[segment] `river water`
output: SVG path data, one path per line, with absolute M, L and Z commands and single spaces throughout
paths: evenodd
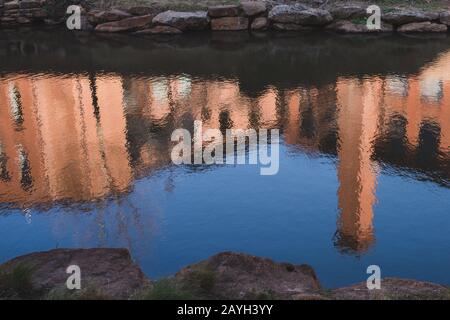
M 0 262 L 27 253 L 65 247 L 126 247 L 148 276 L 158 278 L 172 274 L 182 267 L 223 251 L 238 251 L 293 263 L 309 263 L 325 287 L 335 287 L 366 280 L 366 267 L 373 264 L 380 265 L 382 275 L 426 280 L 450 285 L 450 62 L 450 37 L 355 36 L 351 37 L 313 34 L 259 34 L 250 36 L 246 33 L 206 34 L 146 38 L 122 35 L 85 35 L 64 31 L 0 32 Z M 171 133 L 178 128 L 192 129 L 195 120 L 201 120 L 204 127 L 222 129 L 280 129 L 279 173 L 269 176 L 260 175 L 260 165 L 174 165 L 171 160 Z

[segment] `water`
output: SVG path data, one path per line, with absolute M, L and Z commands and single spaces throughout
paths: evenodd
M 122 35 L 92 37 L 63 32 L 33 31 L 0 33 L 0 262 L 26 253 L 62 247 L 127 247 L 149 277 L 158 278 L 172 274 L 182 267 L 226 250 L 238 251 L 294 263 L 308 263 L 315 269 L 324 287 L 335 287 L 365 280 L 367 265 L 379 264 L 383 276 L 399 276 L 450 285 L 450 37 L 424 38 L 390 36 L 270 35 L 250 36 L 242 33 L 172 37 L 141 38 Z M 258 165 L 175 166 L 170 161 L 171 135 L 176 127 L 192 130 L 194 120 L 201 120 L 208 128 L 280 128 L 281 134 L 279 174 L 261 177 Z

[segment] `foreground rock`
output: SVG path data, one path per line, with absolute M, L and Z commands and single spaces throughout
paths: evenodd
M 205 30 L 209 24 L 209 19 L 206 11 L 186 12 L 179 12 L 170 10 L 160 13 L 153 18 L 153 24 L 158 25 L 165 25 L 170 26 L 183 31 L 188 31 L 192 30 L 194 31 L 201 30 Z
M 406 279 L 392 278 L 383 278 L 381 284 L 381 289 L 377 290 L 368 290 L 365 282 L 351 286 L 337 289 L 332 291 L 330 297 L 334 299 L 345 300 L 450 300 L 450 289 L 444 286 L 432 283 Z
M 400 26 L 397 30 L 397 32 L 404 33 L 414 33 L 421 32 L 434 33 L 447 32 L 447 26 L 443 24 L 432 23 L 428 21 L 424 22 L 416 23 L 410 23 Z
M 333 18 L 329 12 L 325 10 L 312 8 L 308 8 L 303 6 L 296 5 L 292 6 L 288 5 L 278 5 L 273 8 L 269 13 L 269 19 L 276 23 L 280 23 L 295 24 L 304 25 L 319 26 L 327 24 L 331 22 Z
M 207 297 L 223 299 L 254 299 L 263 298 L 294 299 L 315 297 L 319 295 L 320 284 L 313 269 L 307 265 L 294 265 L 286 263 L 277 263 L 267 259 L 239 253 L 223 252 L 199 263 L 186 267 L 175 275 L 175 281 L 193 289 L 203 290 Z
M 24 267 L 28 270 L 31 282 L 31 290 L 40 294 L 39 298 L 45 298 L 49 295 L 55 298 L 67 297 L 70 292 L 66 287 L 66 282 L 69 275 L 65 272 L 69 265 L 77 265 L 81 268 L 82 290 L 95 290 L 95 298 L 124 299 L 150 285 L 150 281 L 136 264 L 132 261 L 128 250 L 124 249 L 58 249 L 45 252 L 33 253 L 10 260 L 1 266 L 1 274 L 7 274 Z
M 0 266 L 0 299 L 140 299 L 185 299 L 189 298 L 210 299 L 283 299 L 320 300 L 325 299 L 380 300 L 408 300 L 413 299 L 450 300 L 450 288 L 432 283 L 407 279 L 389 278 L 381 279 L 381 290 L 368 290 L 365 282 L 350 286 L 332 290 L 322 290 L 314 270 L 308 265 L 295 265 L 287 263 L 278 263 L 268 259 L 239 253 L 227 252 L 220 253 L 196 264 L 184 268 L 173 277 L 152 283 L 131 259 L 127 249 L 57 249 L 51 251 L 28 254 L 11 260 Z M 69 265 L 77 265 L 81 268 L 82 290 L 69 291 L 66 287 L 67 274 L 66 270 Z M 161 282 L 167 286 L 161 286 Z

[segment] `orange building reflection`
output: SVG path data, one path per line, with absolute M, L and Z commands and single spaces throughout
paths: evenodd
M 337 193 L 340 216 L 335 241 L 338 247 L 345 251 L 364 252 L 374 240 L 373 220 L 379 160 L 374 159 L 376 141 L 390 130 L 392 119 L 399 117 L 405 121 L 404 136 L 409 149 L 419 148 L 422 142 L 421 134 L 424 124 L 431 123 L 439 128 L 438 151 L 443 154 L 450 153 L 450 52 L 418 74 L 407 79 L 395 76 L 339 79 L 333 84 L 318 88 L 313 87 L 284 90 L 269 86 L 254 99 L 241 91 L 238 81 L 207 80 L 192 80 L 188 76 L 128 79 L 117 75 L 100 76 L 84 75 L 65 77 L 43 77 L 17 76 L 3 79 L 0 84 L 0 202 L 24 206 L 55 201 L 92 201 L 110 195 L 128 192 L 138 175 L 170 164 L 170 135 L 173 129 L 192 124 L 194 120 L 202 120 L 205 128 L 281 128 L 286 143 L 305 152 L 333 154 L 338 158 L 337 172 L 339 183 Z
M 92 97 L 92 81 L 85 77 L 67 78 L 32 78 L 22 77 L 3 81 L 0 85 L 0 100 L 4 102 L 0 112 L 0 142 L 2 158 L 2 170 L 0 182 L 0 193 L 2 201 L 24 205 L 40 202 L 67 200 L 84 201 L 95 199 L 113 192 L 123 192 L 132 184 L 132 171 L 129 165 L 126 148 L 126 126 L 122 101 L 123 93 L 120 79 L 96 79 L 95 84 L 95 98 Z

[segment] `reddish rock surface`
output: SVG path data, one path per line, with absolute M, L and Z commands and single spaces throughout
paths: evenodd
M 291 299 L 295 296 L 303 295 L 305 298 L 320 293 L 320 284 L 314 271 L 309 265 L 295 265 L 284 263 L 277 263 L 269 259 L 239 253 L 225 252 L 213 256 L 210 258 L 199 263 L 186 267 L 176 274 L 175 278 L 178 283 L 194 286 L 199 283 L 199 279 L 209 279 L 208 286 L 209 294 L 213 297 L 227 299 L 240 299 L 264 297 L 287 299 Z
M 113 299 L 124 299 L 138 291 L 150 285 L 150 281 L 133 261 L 127 249 L 107 249 L 99 248 L 97 249 L 58 249 L 45 252 L 34 253 L 22 256 L 11 260 L 0 266 L 1 270 L 6 273 L 20 266 L 25 266 L 31 270 L 31 279 L 34 290 L 41 291 L 44 295 L 52 290 L 57 290 L 60 292 L 69 291 L 66 286 L 66 281 L 70 275 L 65 272 L 70 265 L 76 265 L 80 267 L 81 271 L 81 284 L 82 288 L 93 288 L 105 297 Z
M 407 279 L 391 278 L 385 278 L 381 280 L 381 288 L 379 289 L 368 290 L 365 282 L 354 285 L 333 290 L 329 298 L 341 300 L 398 300 L 450 300 L 450 289 L 444 286 L 428 282 Z

